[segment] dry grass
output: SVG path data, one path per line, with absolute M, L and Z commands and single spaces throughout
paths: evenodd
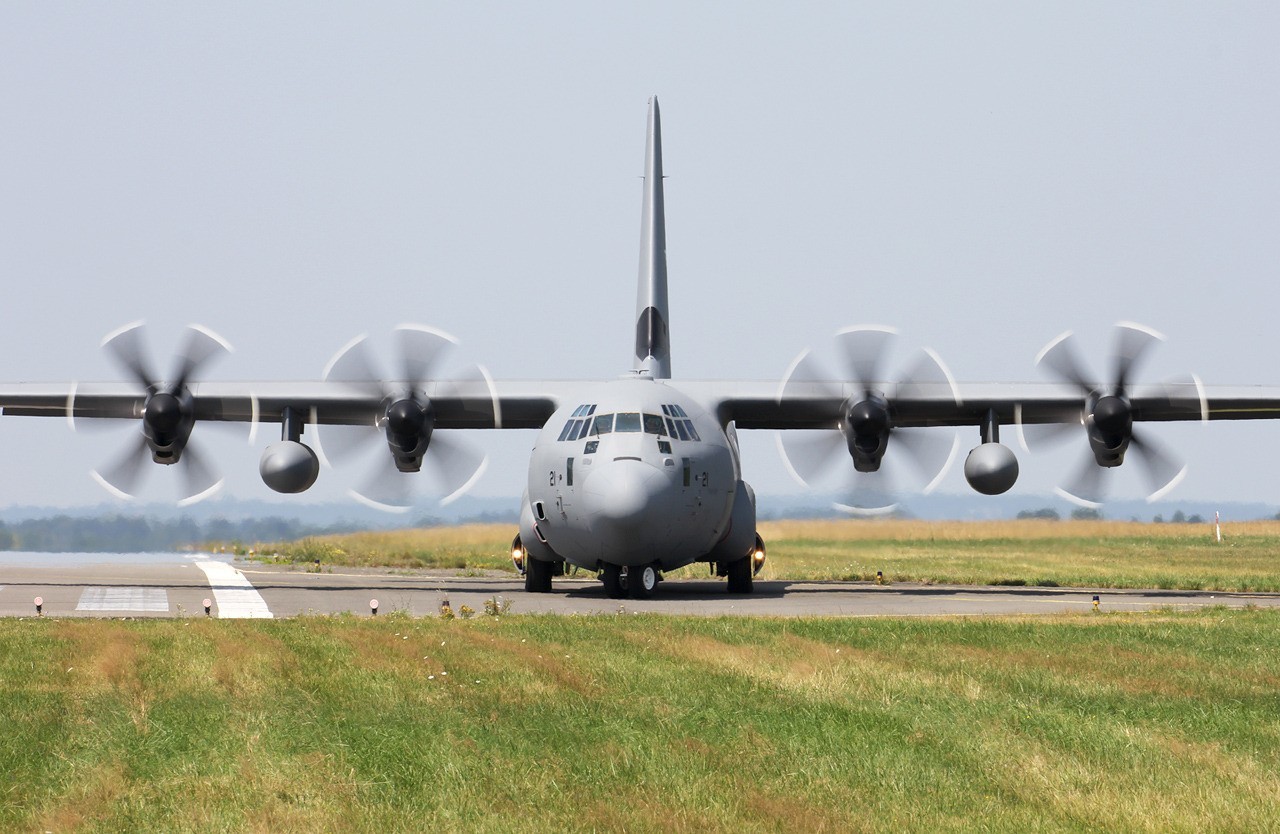
M 760 526 L 770 549 L 765 578 L 798 579 L 874 580 L 880 572 L 887 580 L 956 584 L 992 584 L 1262 591 L 1280 591 L 1280 522 L 1262 521 L 1227 525 L 1224 542 L 1215 542 L 1212 524 L 1150 524 L 1133 522 L 1028 520 L 985 522 L 933 522 L 888 520 L 771 521 Z
M 1058 521 L 1036 520 L 963 522 L 934 522 L 903 520 L 792 520 L 760 523 L 760 531 L 770 549 L 764 579 L 873 581 L 879 571 L 890 581 L 968 584 L 1007 584 L 1255 591 L 1280 591 L 1280 521 L 1260 521 L 1228 524 L 1223 543 L 1214 542 L 1212 525 L 1105 521 Z M 430 528 L 327 536 L 285 544 L 258 546 L 259 553 L 277 553 L 286 561 L 340 565 L 512 572 L 508 549 L 515 528 L 504 524 Z M 706 568 L 694 567 L 686 575 L 701 578 Z
M 964 541 L 1006 539 L 1035 540 L 1072 538 L 1081 539 L 1149 538 L 1155 536 L 1172 539 L 1210 541 L 1213 536 L 1213 524 L 1186 524 L 1093 520 L 1058 521 L 1038 519 L 991 521 L 931 521 L 888 519 L 826 519 L 822 520 L 790 520 L 761 522 L 758 529 L 767 540 L 795 540 L 799 539 L 851 541 L 885 540 L 894 541 Z M 1280 537 L 1280 521 L 1251 521 L 1226 524 L 1225 531 L 1229 538 Z
M 296 542 L 259 544 L 254 547 L 260 558 L 306 563 L 318 561 L 323 565 L 383 566 L 388 567 L 499 570 L 511 571 L 510 545 L 516 531 L 512 525 L 489 524 L 448 526 L 386 531 L 373 531 L 306 538 Z

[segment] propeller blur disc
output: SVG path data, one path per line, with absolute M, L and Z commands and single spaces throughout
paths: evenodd
M 166 453 L 177 459 L 171 462 L 181 475 L 180 506 L 194 503 L 215 493 L 224 481 L 202 452 L 193 436 L 195 422 L 187 386 L 210 362 L 233 350 L 228 342 L 209 328 L 196 324 L 188 325 L 182 346 L 174 357 L 173 373 L 167 381 L 157 378 L 146 344 L 145 324 L 138 320 L 105 336 L 101 346 L 139 388 L 139 402 L 131 422 L 150 421 L 138 426 L 123 452 L 106 465 L 92 471 L 93 478 L 115 496 L 131 500 L 136 494 L 152 457 L 152 447 L 144 430 L 150 426 L 159 434 L 179 432 L 167 440 Z M 67 399 L 67 420 L 73 430 L 77 429 L 75 398 L 77 387 L 73 385 Z M 94 422 L 121 423 L 122 418 L 103 415 L 90 415 Z
M 1090 425 L 1108 439 L 1107 446 L 1124 440 L 1137 461 L 1148 490 L 1146 498 L 1149 502 L 1164 496 L 1184 478 L 1187 468 L 1169 451 L 1153 439 L 1148 429 L 1134 426 L 1135 411 L 1130 399 L 1136 374 L 1154 346 L 1166 338 L 1152 328 L 1131 322 L 1118 322 L 1113 329 L 1109 379 L 1098 379 L 1081 359 L 1076 337 L 1069 330 L 1052 340 L 1036 357 L 1036 364 L 1058 380 L 1074 386 L 1082 395 L 1079 405 L 1064 407 L 1060 416 L 1049 415 L 1050 421 L 1031 424 L 1024 422 L 1020 406 L 1015 412 L 1018 432 L 1024 448 L 1061 441 L 1085 432 L 1086 442 Z M 1115 474 L 1106 472 L 1114 465 L 1100 466 L 1091 443 L 1086 443 L 1080 461 L 1068 478 L 1056 491 L 1067 499 L 1087 507 L 1101 507 Z M 1192 375 L 1189 382 L 1177 381 L 1164 384 L 1165 406 L 1155 408 L 1177 414 L 1195 414 L 1207 420 L 1208 412 L 1204 389 L 1198 378 Z
M 349 493 L 362 503 L 385 511 L 402 512 L 412 506 L 417 492 L 437 494 L 443 504 L 457 499 L 477 481 L 487 467 L 487 455 L 449 430 L 437 430 L 430 423 L 429 411 L 433 406 L 428 393 L 484 411 L 476 419 L 477 426 L 499 425 L 497 395 L 487 371 L 480 366 L 454 361 L 458 340 L 443 331 L 421 325 L 400 325 L 393 332 L 391 375 L 381 374 L 368 339 L 361 335 L 347 344 L 327 364 L 324 375 L 325 381 L 347 383 L 369 403 L 365 422 L 355 425 L 322 425 L 320 446 L 325 460 L 332 466 L 363 468 L 364 476 Z M 403 472 L 389 448 L 388 431 L 393 430 L 427 438 L 426 451 L 422 453 L 421 472 Z M 462 390 L 485 392 L 469 399 L 453 396 Z M 400 454 L 409 454 L 410 442 Z
M 829 428 L 787 430 L 776 435 L 777 446 L 788 471 L 802 485 L 813 486 L 841 472 L 841 493 L 847 497 L 834 506 L 844 512 L 873 515 L 894 512 L 902 478 L 893 476 L 905 467 L 913 472 L 926 494 L 942 482 L 959 449 L 959 436 L 941 429 L 893 426 L 895 399 L 903 404 L 922 396 L 928 390 L 946 390 L 954 402 L 959 403 L 958 386 L 937 353 L 927 349 L 892 376 L 885 373 L 897 334 L 893 329 L 881 326 L 849 327 L 837 333 L 830 347 L 820 353 L 806 348 L 792 361 L 779 387 L 778 399 L 803 412 L 806 399 L 812 403 L 810 416 L 817 427 L 826 424 Z M 888 432 L 888 440 L 876 471 L 859 472 L 854 468 L 847 431 Z M 851 424 L 846 421 L 846 409 L 857 402 L 857 419 Z

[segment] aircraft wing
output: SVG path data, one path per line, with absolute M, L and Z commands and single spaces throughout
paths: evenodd
M 188 384 L 195 421 L 281 422 L 285 409 L 291 409 L 309 423 L 333 425 L 368 425 L 385 404 L 386 397 L 381 387 L 356 383 L 318 382 L 205 382 Z M 580 386 L 565 382 L 505 382 L 500 388 L 486 380 L 471 382 L 428 382 L 420 387 L 435 409 L 435 428 L 448 429 L 540 428 L 555 410 L 561 399 Z M 5 415 L 81 418 L 141 418 L 147 395 L 134 383 L 23 383 L 0 385 L 0 408 Z M 395 390 L 397 383 L 387 383 L 387 388 Z
M 1085 405 L 1080 393 L 1069 385 L 1029 383 L 919 383 L 888 397 L 894 427 L 981 426 L 993 413 L 1001 425 L 1055 423 L 1078 419 Z M 382 390 L 351 382 L 268 382 L 201 382 L 188 385 L 197 421 L 279 422 L 286 408 L 292 408 L 311 424 L 366 425 L 385 400 Z M 725 423 L 734 422 L 739 429 L 809 429 L 834 427 L 849 404 L 857 401 L 866 390 L 893 387 L 832 382 L 791 384 L 783 392 L 777 382 L 704 380 L 671 382 L 701 401 Z M 436 410 L 437 429 L 540 428 L 561 403 L 576 397 L 582 383 L 553 380 L 427 383 L 421 388 Z M 1280 386 L 1205 386 L 1189 383 L 1135 387 L 1129 394 L 1135 421 L 1171 421 L 1280 419 Z M 0 408 L 4 415 L 83 418 L 140 418 L 146 397 L 137 385 L 125 382 L 91 383 L 13 383 L 0 385 Z
M 962 446 L 959 438 L 928 431 L 929 427 L 978 427 L 963 470 L 971 488 L 994 496 L 1010 489 L 1018 477 L 1017 457 L 1001 439 L 1001 428 L 1017 432 L 1025 442 L 1024 427 L 1047 426 L 1045 439 L 1074 427 L 1088 439 L 1088 454 L 1058 492 L 1076 502 L 1097 507 L 1107 488 L 1101 472 L 1122 465 L 1130 450 L 1137 456 L 1152 501 L 1179 484 L 1187 469 L 1149 430 L 1136 428 L 1142 422 L 1280 419 L 1280 387 L 1244 386 L 1205 386 L 1196 380 L 1184 383 L 1091 389 L 1081 384 L 959 384 L 949 381 L 892 385 L 788 380 L 781 384 L 707 382 L 685 387 L 725 424 L 732 423 L 739 429 L 814 430 L 779 435 L 780 450 L 794 477 L 806 483 L 852 457 L 854 481 L 846 511 L 864 513 L 891 511 L 896 505 L 880 465 L 887 451 L 900 447 L 928 483 L 925 492 L 935 487 Z
M 884 391 L 893 428 L 939 426 L 982 426 L 993 414 L 1001 425 L 1076 422 L 1086 410 L 1086 398 L 1071 385 L 1030 383 L 933 383 L 912 385 L 909 390 L 894 391 L 892 385 L 815 382 L 793 383 L 782 389 L 778 383 L 703 381 L 680 384 L 726 422 L 733 421 L 739 429 L 810 429 L 835 428 L 849 406 L 864 398 L 867 390 Z M 1134 421 L 1182 421 L 1280 419 L 1280 386 L 1209 386 L 1188 382 L 1134 387 L 1127 393 Z
M 91 474 L 107 489 L 120 497 L 132 496 L 149 462 L 181 465 L 184 504 L 213 493 L 221 483 L 215 463 L 190 442 L 196 424 L 212 422 L 250 423 L 252 437 L 260 423 L 279 425 L 278 441 L 270 436 L 258 469 L 265 484 L 281 493 L 306 491 L 319 475 L 319 458 L 315 448 L 301 441 L 306 425 L 370 427 L 375 432 L 323 435 L 325 455 L 348 458 L 370 439 L 382 435 L 384 454 L 375 456 L 380 465 L 354 494 L 362 500 L 385 509 L 404 510 L 412 503 L 407 473 L 421 471 L 429 443 L 433 454 L 425 459 L 433 488 L 445 495 L 445 502 L 463 493 L 482 473 L 488 458 L 472 445 L 442 429 L 540 428 L 556 409 L 559 401 L 581 387 L 571 383 L 509 382 L 498 388 L 483 372 L 470 378 L 408 383 L 392 381 L 230 382 L 149 382 L 149 375 L 139 372 L 134 382 L 0 384 L 0 414 L 45 417 L 69 421 L 116 418 L 135 421 L 142 429 L 121 455 Z

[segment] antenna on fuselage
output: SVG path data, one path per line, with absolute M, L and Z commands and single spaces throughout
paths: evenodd
M 635 357 L 635 370 L 648 372 L 653 378 L 666 379 L 671 377 L 669 330 L 666 251 L 660 116 L 658 101 L 655 95 L 649 101 L 647 135 L 645 157 L 641 239 L 638 282 Z

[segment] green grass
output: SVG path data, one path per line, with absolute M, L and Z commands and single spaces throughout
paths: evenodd
M 795 521 L 762 523 L 759 528 L 769 547 L 764 579 L 808 580 L 873 580 L 881 570 L 888 581 L 970 584 L 1003 584 L 1220 590 L 1227 591 L 1280 591 L 1280 523 L 1256 522 L 1228 525 L 1226 541 L 1215 543 L 1210 525 L 1051 521 L 939 522 L 874 520 L 866 521 Z M 322 564 L 498 570 L 512 571 L 508 550 L 515 529 L 507 525 L 474 525 L 333 536 L 257 547 L 260 553 L 279 553 L 282 559 L 306 564 L 318 558 Z M 706 568 L 699 565 L 672 576 L 705 576 Z
M 0 620 L 0 774 L 0 831 L 903 831 L 1273 831 L 1280 803 L 1280 612 L 1219 610 L 1200 613 L 980 619 L 714 619 L 643 616 L 481 618 L 467 621 L 301 618 L 283 621 L 149 620 Z

